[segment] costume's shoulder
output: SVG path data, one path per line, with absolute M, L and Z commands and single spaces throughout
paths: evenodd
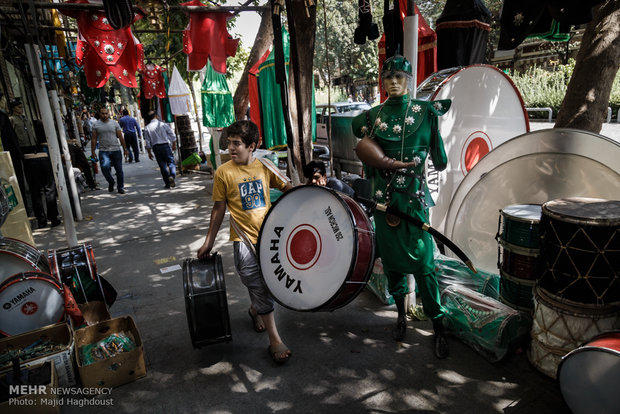
M 361 138 L 369 134 L 370 130 L 380 108 L 380 106 L 377 106 L 365 111 L 358 115 L 353 118 L 352 123 L 352 130 L 356 137 Z
M 441 100 L 431 101 L 427 102 L 429 109 L 437 116 L 441 116 L 443 115 L 450 109 L 451 105 L 451 100 L 449 99 L 444 99 L 446 100 Z

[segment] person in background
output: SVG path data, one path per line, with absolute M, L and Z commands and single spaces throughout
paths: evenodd
M 111 174 L 111 168 L 114 167 L 117 181 L 117 189 L 119 194 L 125 194 L 124 185 L 124 176 L 122 166 L 123 153 L 121 151 L 121 145 L 126 157 L 128 154 L 126 144 L 122 135 L 120 126 L 117 121 L 110 119 L 109 110 L 104 107 L 99 110 L 99 119 L 92 127 L 91 150 L 91 157 L 96 160 L 96 152 L 97 144 L 99 144 L 99 157 L 102 173 L 109 185 L 108 188 L 109 193 L 114 191 L 115 181 Z
M 235 268 L 243 284 L 247 287 L 252 302 L 248 311 L 252 320 L 255 331 L 260 332 L 267 331 L 269 338 L 268 352 L 275 363 L 283 363 L 289 360 L 292 354 L 280 337 L 276 326 L 274 314 L 274 300 L 262 279 L 255 251 L 261 225 L 270 207 L 270 188 L 275 187 L 282 191 L 287 191 L 292 187 L 287 178 L 280 173 L 268 160 L 266 165 L 253 155 L 258 145 L 259 136 L 258 127 L 250 121 L 244 120 L 231 124 L 227 129 L 227 141 L 231 160 L 220 166 L 216 171 L 213 181 L 213 191 L 212 195 L 214 203 L 211 213 L 208 232 L 203 245 L 199 248 L 197 256 L 202 259 L 207 258 L 214 245 L 216 237 L 228 208 L 230 212 L 230 239 L 233 243 Z M 251 197 L 243 196 L 252 193 Z
M 324 186 L 346 194 L 352 197 L 354 194 L 354 190 L 347 184 L 335 177 L 327 177 L 325 164 L 321 161 L 313 160 L 304 166 L 303 171 L 307 180 L 306 184 Z
M 173 151 L 176 151 L 176 137 L 170 126 L 160 120 L 155 111 L 150 111 L 147 116 L 147 124 L 144 129 L 145 144 L 148 154 L 149 159 L 153 160 L 153 152 L 160 169 L 161 174 L 165 184 L 165 188 L 175 187 L 176 168 Z
M 129 115 L 129 111 L 125 108 L 122 113 L 123 115 L 118 122 L 122 129 L 122 130 L 129 154 L 127 162 L 132 163 L 134 158 L 136 162 L 140 162 L 139 157 L 139 153 L 138 136 L 142 137 L 142 132 L 139 124 L 137 120 Z
M 12 112 L 10 121 L 17 136 L 20 148 L 23 155 L 24 173 L 29 187 L 33 211 L 37 220 L 38 228 L 43 228 L 47 226 L 48 218 L 53 228 L 61 223 L 57 203 L 57 194 L 52 166 L 48 153 L 44 151 L 38 139 L 32 122 L 25 116 L 23 104 L 20 99 L 13 99 L 10 104 Z M 46 203 L 44 208 L 42 200 L 44 196 Z

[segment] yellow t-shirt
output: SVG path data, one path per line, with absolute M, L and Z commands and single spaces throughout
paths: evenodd
M 287 184 L 265 166 L 257 158 L 249 165 L 240 165 L 230 161 L 226 162 L 217 169 L 214 178 L 212 200 L 217 201 L 226 201 L 231 217 L 255 245 L 257 243 L 261 224 L 271 205 L 270 198 L 270 188 L 277 188 L 283 190 Z M 231 226 L 230 231 L 230 241 L 242 241 Z

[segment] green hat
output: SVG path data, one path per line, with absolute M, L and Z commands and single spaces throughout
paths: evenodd
M 412 76 L 412 69 L 411 65 L 407 59 L 401 55 L 397 54 L 385 60 L 382 69 L 382 76 L 386 76 L 392 73 L 397 72 L 404 72 Z

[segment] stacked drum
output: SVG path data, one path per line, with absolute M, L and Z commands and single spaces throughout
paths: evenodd
M 175 121 L 180 141 L 181 161 L 184 160 L 194 153 L 198 151 L 195 138 L 194 133 L 191 126 L 191 121 L 189 115 L 179 115 L 175 117 Z
M 541 213 L 541 206 L 532 204 L 517 204 L 508 206 L 500 211 L 500 218 L 498 226 L 498 267 L 500 271 L 500 301 L 513 308 L 530 313 L 534 309 L 533 298 L 533 289 L 538 278 L 539 240 L 539 224 Z
M 46 257 L 34 247 L 19 240 L 0 237 L 0 304 L 0 334 L 6 336 L 15 335 L 58 322 L 64 317 L 64 299 L 62 287 L 58 281 L 49 274 L 50 268 Z
M 529 361 L 540 371 L 554 378 L 558 375 L 558 367 L 563 357 L 601 333 L 620 328 L 620 202 L 588 198 L 568 198 L 549 201 L 543 205 L 540 226 L 540 279 L 534 290 L 534 319 L 531 333 L 532 341 L 528 354 Z

